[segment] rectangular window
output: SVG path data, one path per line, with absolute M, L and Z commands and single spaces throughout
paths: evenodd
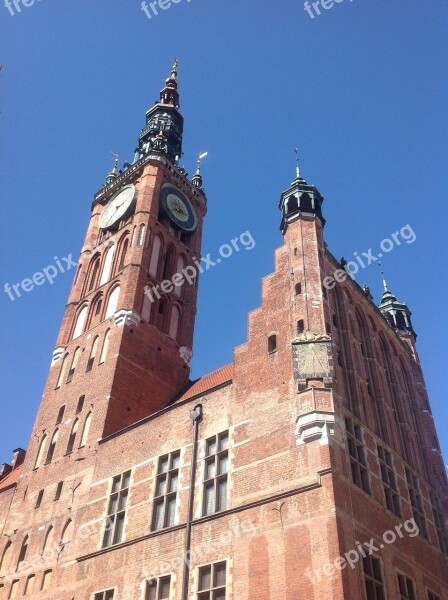
M 368 556 L 363 559 L 363 566 L 367 600 L 384 600 L 385 598 L 384 587 L 380 560 L 373 556 Z
M 41 505 L 44 493 L 44 490 L 40 490 L 37 497 L 35 507 L 36 509 L 40 507 Z
M 424 512 L 422 497 L 420 489 L 418 477 L 411 473 L 410 469 L 406 469 L 406 476 L 411 505 L 414 519 L 419 529 L 419 533 L 426 538 L 428 537 L 427 532 L 426 520 Z
M 203 509 L 203 515 L 207 515 L 227 509 L 227 490 L 228 468 L 228 455 L 229 435 L 227 431 L 209 438 L 206 442 L 206 452 L 204 470 L 204 486 Z
M 385 498 L 385 503 L 387 508 L 401 518 L 400 496 L 399 498 L 396 480 L 396 476 L 392 456 L 384 447 L 378 446 L 377 448 L 382 479 Z
M 55 494 L 54 501 L 58 501 L 60 499 L 62 491 L 63 485 L 63 481 L 62 481 L 58 483 Z
M 226 596 L 226 561 L 205 566 L 199 568 L 197 600 L 225 600 Z
M 354 424 L 351 419 L 345 419 L 346 430 L 347 434 L 347 441 L 350 461 L 352 481 L 365 492 L 370 494 L 370 487 L 365 444 L 363 438 L 362 428 L 359 426 Z
M 434 519 L 434 523 L 437 533 L 439 544 L 440 549 L 444 554 L 448 554 L 448 539 L 443 511 L 442 511 L 438 497 L 432 492 L 430 492 L 430 498 L 433 514 Z
M 170 596 L 170 591 L 171 577 L 166 575 L 165 577 L 161 577 L 146 584 L 145 600 L 169 600 Z
M 415 589 L 413 580 L 406 576 L 398 573 L 398 583 L 400 595 L 400 598 L 406 600 L 416 600 Z
M 428 597 L 427 595 L 428 600 L 441 600 L 441 597 L 437 595 L 430 591 L 428 591 Z
M 105 530 L 103 540 L 103 548 L 122 542 L 124 530 L 124 525 L 128 500 L 131 470 L 121 475 L 117 476 L 113 479 L 109 502 Z
M 176 507 L 179 479 L 180 451 L 176 451 L 159 458 L 156 482 L 152 528 L 153 531 L 169 527 L 175 524 Z
M 94 600 L 113 600 L 114 596 L 114 590 L 109 590 L 101 592 L 95 594 L 94 596 Z

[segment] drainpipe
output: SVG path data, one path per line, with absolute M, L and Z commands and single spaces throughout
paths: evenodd
M 189 561 L 191 545 L 191 536 L 194 507 L 194 494 L 196 474 L 196 468 L 198 445 L 198 441 L 199 425 L 202 418 L 202 405 L 198 404 L 190 413 L 190 418 L 193 423 L 193 441 L 191 467 L 187 522 L 186 529 L 186 534 L 184 554 L 184 558 L 182 596 L 182 600 L 187 600 L 188 595 L 190 570 L 189 565 Z

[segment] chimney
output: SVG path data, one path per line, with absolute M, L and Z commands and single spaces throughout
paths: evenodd
M 4 479 L 12 470 L 12 466 L 6 463 L 4 463 L 0 468 L 0 480 Z
M 26 451 L 21 448 L 19 448 L 13 451 L 12 469 L 15 469 L 21 465 L 24 461 L 26 455 Z

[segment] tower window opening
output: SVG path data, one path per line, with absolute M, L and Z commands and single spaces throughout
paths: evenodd
M 303 333 L 304 331 L 304 321 L 305 320 L 301 319 L 297 322 L 297 334 L 299 335 Z
M 83 395 L 79 397 L 76 410 L 76 414 L 78 414 L 82 412 L 84 406 L 85 396 L 86 395 Z
M 73 425 L 68 442 L 66 454 L 69 454 L 73 452 L 74 447 L 77 434 L 79 425 L 79 419 L 76 419 Z
M 295 294 L 296 296 L 301 295 L 302 291 L 302 286 L 300 282 L 295 284 Z
M 277 351 L 277 336 L 274 334 L 273 334 L 268 337 L 268 352 L 271 353 Z
M 49 464 L 52 460 L 54 456 L 56 445 L 58 438 L 59 434 L 59 430 L 57 429 L 56 429 L 51 440 L 51 442 L 48 451 L 46 460 L 46 464 Z
M 65 405 L 62 405 L 59 409 L 55 425 L 59 425 L 62 421 L 64 416 L 65 410 Z

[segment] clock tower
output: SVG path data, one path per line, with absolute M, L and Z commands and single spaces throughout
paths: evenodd
M 99 436 L 108 435 L 158 411 L 183 391 L 189 380 L 197 293 L 197 270 L 193 262 L 200 258 L 202 223 L 207 208 L 200 176 L 188 181 L 185 171 L 176 165 L 182 152 L 183 117 L 180 113 L 176 61 L 158 102 L 147 112 L 146 125 L 140 136 L 133 163 L 125 163 L 123 170 L 113 169 L 93 200 L 89 225 L 54 353 L 46 389 L 37 420 L 38 438 L 46 433 L 46 421 L 53 411 L 55 420 L 62 404 L 77 403 L 82 396 L 93 406 Z

